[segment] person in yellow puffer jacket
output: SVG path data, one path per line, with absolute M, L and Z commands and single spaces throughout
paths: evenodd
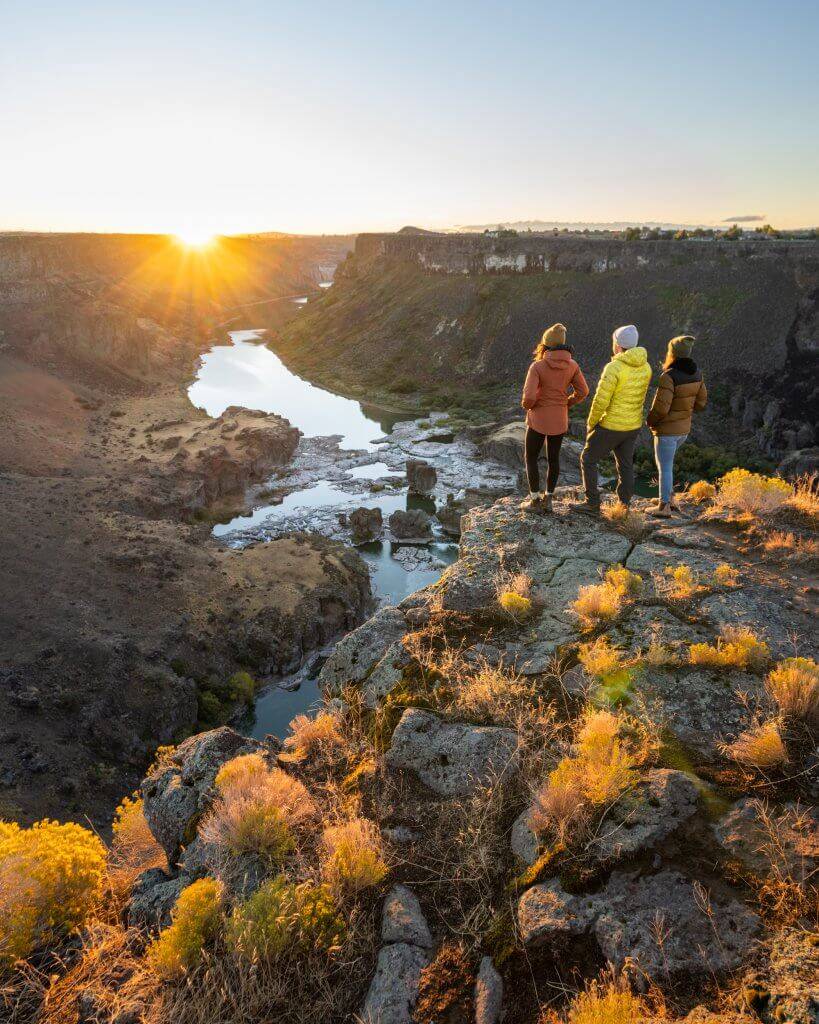
M 639 334 L 634 324 L 617 328 L 613 333 L 613 358 L 606 366 L 600 378 L 588 417 L 586 443 L 581 456 L 581 467 L 586 500 L 574 506 L 576 510 L 598 516 L 600 508 L 597 467 L 600 460 L 613 453 L 618 475 L 617 494 L 622 503 L 628 507 L 634 492 L 633 456 L 636 440 L 643 423 L 643 414 L 645 398 L 652 374 L 645 348 L 638 346 Z

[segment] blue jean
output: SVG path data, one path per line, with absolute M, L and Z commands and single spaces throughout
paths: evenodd
M 669 435 L 661 436 L 654 436 L 655 461 L 658 468 L 659 478 L 659 495 L 661 504 L 666 504 L 671 500 L 674 485 L 673 476 L 673 471 L 675 456 L 678 449 L 687 439 L 687 435 Z

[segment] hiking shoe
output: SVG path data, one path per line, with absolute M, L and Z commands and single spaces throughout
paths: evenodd
M 542 501 L 540 493 L 539 494 L 531 495 L 522 501 L 519 506 L 522 511 L 538 512 L 542 510 Z
M 569 510 L 594 517 L 600 517 L 601 513 L 599 504 L 595 504 L 585 501 L 572 503 L 568 506 Z
M 649 510 L 648 515 L 654 518 L 670 519 L 672 516 L 672 508 L 670 504 L 661 504 L 654 508 Z

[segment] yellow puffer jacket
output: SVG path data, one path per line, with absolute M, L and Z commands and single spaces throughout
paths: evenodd
M 599 424 L 608 429 L 618 431 L 628 431 L 640 428 L 643 424 L 643 411 L 645 398 L 652 374 L 645 348 L 639 346 L 616 354 L 605 368 L 599 381 L 588 417 L 588 430 Z

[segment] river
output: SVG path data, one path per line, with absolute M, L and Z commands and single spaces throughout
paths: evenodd
M 487 466 L 470 444 L 434 430 L 436 416 L 426 421 L 409 420 L 319 388 L 290 371 L 273 351 L 263 344 L 261 331 L 234 331 L 229 344 L 216 345 L 202 358 L 196 377 L 188 392 L 191 402 L 215 417 L 234 404 L 284 416 L 304 433 L 292 464 L 276 475 L 250 512 L 214 526 L 214 533 L 221 541 L 234 547 L 294 530 L 311 530 L 349 542 L 344 525 L 343 515 L 357 507 L 380 508 L 385 522 L 395 510 L 419 507 L 432 514 L 449 493 L 458 493 L 465 485 L 511 483 L 509 471 Z M 445 566 L 457 558 L 457 544 L 433 517 L 433 540 L 426 545 L 407 545 L 384 539 L 356 546 L 368 565 L 377 602 L 395 604 L 411 593 L 436 581 Z M 312 668 L 265 687 L 252 713 L 239 725 L 252 736 L 285 735 L 290 719 L 319 701 L 315 659 L 307 659 Z M 432 496 L 409 495 L 403 475 L 407 456 L 422 457 L 436 465 L 440 483 Z

